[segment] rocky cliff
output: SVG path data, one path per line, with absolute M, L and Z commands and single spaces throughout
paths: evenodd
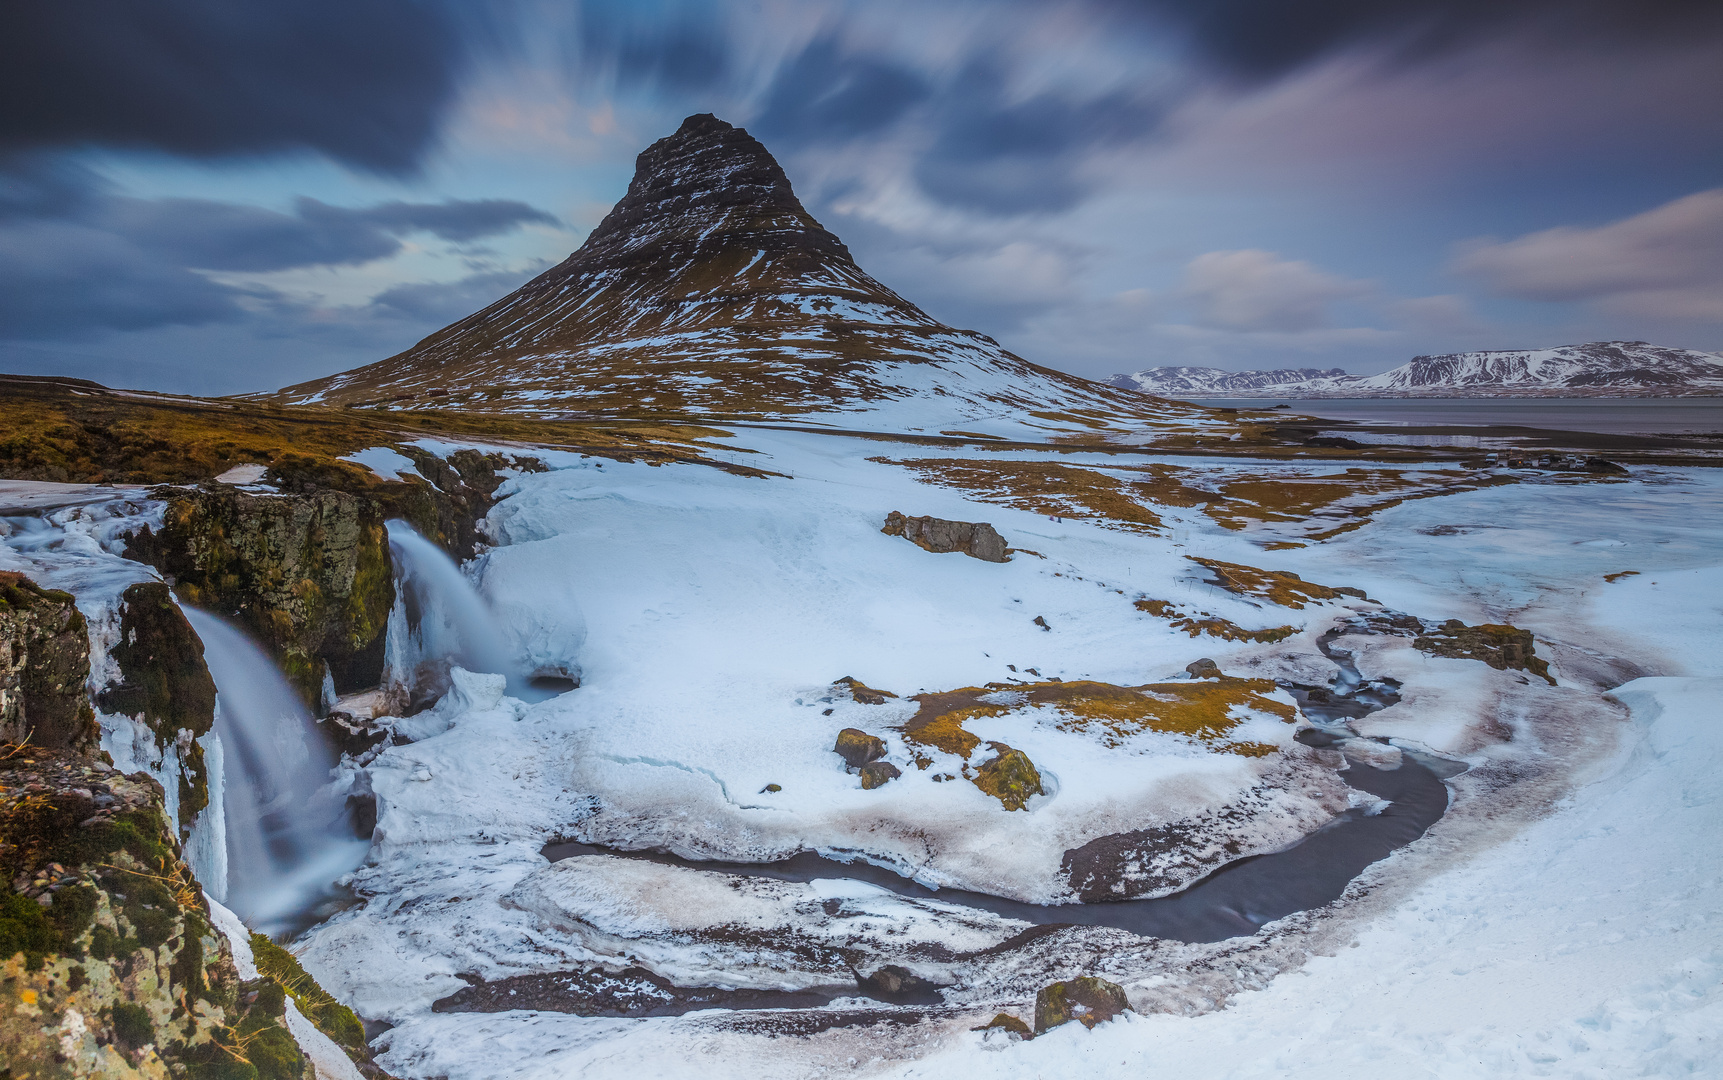
M 340 694 L 377 685 L 382 673 L 385 627 L 395 597 L 383 510 L 377 503 L 339 491 L 321 490 L 287 496 L 255 495 L 223 485 L 171 494 L 160 531 L 146 528 L 131 538 L 126 554 L 159 569 L 173 584 L 180 601 L 235 619 L 270 651 L 307 703 L 319 703 L 327 674 Z
M 0 572 L 0 741 L 60 749 L 92 747 L 98 733 L 84 690 L 89 671 L 89 648 L 86 623 L 69 593 L 43 589 L 18 572 Z
M 181 852 L 163 788 L 145 773 L 122 774 L 82 736 L 93 711 L 85 689 L 88 661 L 86 629 L 66 594 L 43 590 L 17 575 L 4 575 L 5 608 L 0 608 L 0 655 L 10 659 L 9 676 L 50 655 L 52 678 L 10 678 L 5 687 L 7 726 L 0 734 L 0 1076 L 20 1080 L 96 1077 L 204 1080 L 311 1080 L 314 1071 L 302 1046 L 349 1057 L 358 1069 L 379 1078 L 355 1016 L 317 987 L 289 955 L 261 940 L 240 943 L 239 957 Z M 161 583 L 149 583 L 126 591 L 113 658 L 124 677 L 104 695 L 160 732 L 182 740 L 185 726 L 207 730 L 214 694 L 197 640 Z M 17 717 L 82 717 L 74 724 L 26 724 L 32 740 L 24 743 Z

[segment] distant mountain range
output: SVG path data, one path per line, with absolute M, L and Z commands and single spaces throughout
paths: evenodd
M 1162 367 L 1113 376 L 1107 380 L 1113 386 L 1173 397 L 1266 397 L 1291 398 L 1400 397 L 1636 397 L 1723 396 L 1723 355 L 1655 346 L 1639 341 L 1611 341 L 1528 351 L 1494 351 L 1418 356 L 1405 365 L 1372 376 L 1351 375 L 1340 369 L 1283 369 L 1234 372 L 1202 367 Z

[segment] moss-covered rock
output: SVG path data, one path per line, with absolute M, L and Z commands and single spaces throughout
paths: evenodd
M 92 758 L 65 751 L 0 747 L 0 988 L 0 1060 L 19 1077 L 164 1077 L 305 1080 L 306 1060 L 284 1025 L 283 996 L 258 993 L 264 984 L 241 984 L 226 939 L 213 929 L 201 888 L 179 856 L 159 785 L 142 773 L 126 777 Z
M 1001 743 L 991 743 L 997 755 L 978 769 L 974 781 L 977 787 L 998 799 L 1007 811 L 1023 809 L 1030 798 L 1043 793 L 1042 783 L 1037 769 L 1025 753 Z
M 886 752 L 885 743 L 879 738 L 855 728 L 844 728 L 838 735 L 832 751 L 844 759 L 847 768 L 857 769 L 884 756 Z
M 859 770 L 862 788 L 867 789 L 877 788 L 901 776 L 901 770 L 896 766 L 881 759 L 865 763 Z
M 178 816 L 183 836 L 210 800 L 202 746 L 195 741 L 213 727 L 216 688 L 204 658 L 203 645 L 163 582 L 148 582 L 130 586 L 121 596 L 118 642 L 109 650 L 120 675 L 97 695 L 96 702 L 106 713 L 126 715 L 150 728 L 159 751 L 178 742 L 180 749 Z
M 326 672 L 339 692 L 346 693 L 376 685 L 381 679 L 386 624 L 395 594 L 382 506 L 372 501 L 334 490 L 287 496 L 257 496 L 222 486 L 172 495 L 159 534 L 147 528 L 130 538 L 126 556 L 151 564 L 172 580 L 181 601 L 235 618 L 270 651 L 307 704 L 318 705 Z
M 1131 1009 L 1124 991 L 1118 984 L 1097 977 L 1083 976 L 1072 980 L 1054 983 L 1042 989 L 1037 995 L 1035 1011 L 1035 1032 L 1039 1034 L 1074 1020 L 1090 1029 Z
M 1414 639 L 1413 646 L 1419 650 L 1432 655 L 1477 660 L 1499 670 L 1528 670 L 1556 686 L 1556 681 L 1548 672 L 1548 662 L 1536 656 L 1533 636 L 1530 631 L 1503 624 L 1483 624 L 1471 627 L 1457 619 L 1449 619 L 1433 630 L 1428 629 Z
M 973 1029 L 979 1031 L 989 1031 L 1000 1030 L 1026 1039 L 1033 1038 L 1034 1034 L 1028 1024 L 1018 1017 L 1009 1013 L 999 1012 L 988 1023 Z
M 300 1012 L 321 1031 L 348 1052 L 355 1061 L 370 1062 L 370 1056 L 362 1023 L 354 1012 L 323 989 L 304 969 L 292 954 L 263 935 L 253 933 L 250 940 L 254 960 L 260 974 L 279 984 L 294 1001 Z
M 44 589 L 18 572 L 0 572 L 0 741 L 52 748 L 89 748 L 100 737 L 84 690 L 89 671 L 89 649 L 86 623 L 69 593 Z

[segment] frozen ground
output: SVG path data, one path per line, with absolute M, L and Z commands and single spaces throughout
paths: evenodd
M 844 437 L 740 430 L 754 463 L 790 477 L 754 480 L 694 466 L 646 467 L 546 452 L 552 472 L 516 478 L 489 521 L 497 545 L 471 569 L 523 656 L 584 671 L 582 688 L 531 706 L 502 696 L 500 681 L 469 680 L 421 734 L 349 778 L 379 797 L 374 860 L 352 883 L 367 902 L 313 931 L 296 950 L 321 980 L 369 1017 L 390 1022 L 383 1063 L 401 1076 L 813 1075 L 826 1069 L 1060 1075 L 1177 1063 L 1190 1075 L 1355 1074 L 1382 1065 L 1430 1076 L 1538 1069 L 1562 1075 L 1677 1075 L 1716 1016 L 1718 877 L 1716 767 L 1716 672 L 1723 494 L 1710 472 L 1663 472 L 1620 484 L 1521 485 L 1404 503 L 1365 528 L 1303 550 L 1263 552 L 1264 532 L 1227 533 L 1194 511 L 1169 510 L 1159 536 L 980 504 L 867 458 L 874 446 Z M 1251 804 L 1221 830 L 1243 851 L 1274 849 L 1333 812 L 1333 764 L 1287 741 L 1292 728 L 1266 717 L 1239 719 L 1283 753 L 1257 760 L 1210 752 L 1186 737 L 1146 732 L 1113 745 L 1034 710 L 969 722 L 971 732 L 1027 750 L 1052 790 L 1014 814 L 966 782 L 933 782 L 962 764 L 947 754 L 922 771 L 895 730 L 914 706 L 856 704 L 831 690 L 840 675 L 903 695 L 1048 676 L 1134 685 L 1174 677 L 1200 655 L 1233 672 L 1325 682 L 1335 671 L 1313 642 L 1335 619 L 1382 609 L 1348 597 L 1298 610 L 1255 604 L 1207 585 L 1187 554 L 1294 571 L 1426 618 L 1513 622 L 1534 630 L 1561 686 L 1413 651 L 1406 638 L 1341 638 L 1367 676 L 1400 678 L 1406 699 L 1360 724 L 1370 733 L 1467 760 L 1452 813 L 1425 839 L 1373 868 L 1337 909 L 1295 918 L 1237 946 L 1179 948 L 1093 927 L 999 964 L 950 958 L 1005 939 L 1018 928 L 991 916 L 947 913 L 855 883 L 776 884 L 593 855 L 547 867 L 538 847 L 562 837 L 711 858 L 766 859 L 809 848 L 891 864 L 925 881 L 1044 901 L 1061 899 L 1060 854 L 1088 838 Z M 429 1007 L 474 980 L 642 963 L 683 986 L 832 987 L 844 980 L 824 948 L 841 946 L 868 968 L 888 961 L 964 983 L 949 1012 L 794 1036 L 740 1013 L 623 1021 L 547 1013 L 437 1013 Z M 1022 1013 L 1037 984 L 1084 970 L 1105 971 L 1150 1013 L 1093 1033 L 1067 1029 L 1028 1044 L 985 1042 L 967 1029 L 998 1005 Z M 888 510 L 994 523 L 1019 553 L 1005 565 L 925 552 L 878 529 Z M 1190 638 L 1131 606 L 1139 594 L 1170 599 L 1253 628 L 1293 623 L 1301 632 L 1272 646 Z M 904 778 L 867 792 L 829 750 L 838 728 L 854 725 L 884 736 Z M 1613 704 L 1602 691 L 1640 674 L 1684 676 L 1636 683 Z

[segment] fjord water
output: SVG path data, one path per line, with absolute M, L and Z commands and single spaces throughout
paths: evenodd
M 329 895 L 332 881 L 361 863 L 370 845 L 354 837 L 344 800 L 330 783 L 337 756 L 304 706 L 266 653 L 237 629 L 215 616 L 188 606 L 182 609 L 204 645 L 204 655 L 217 689 L 216 732 L 222 745 L 221 774 L 210 781 L 222 786 L 228 879 L 220 885 L 222 901 L 254 929 L 270 934 L 290 928 Z
M 1554 399 L 1548 398 L 1416 398 L 1282 399 L 1258 397 L 1254 398 L 1204 398 L 1192 400 L 1205 406 L 1262 409 L 1285 402 L 1290 412 L 1327 419 L 1460 427 L 1509 426 L 1603 434 L 1723 434 L 1723 397 Z

